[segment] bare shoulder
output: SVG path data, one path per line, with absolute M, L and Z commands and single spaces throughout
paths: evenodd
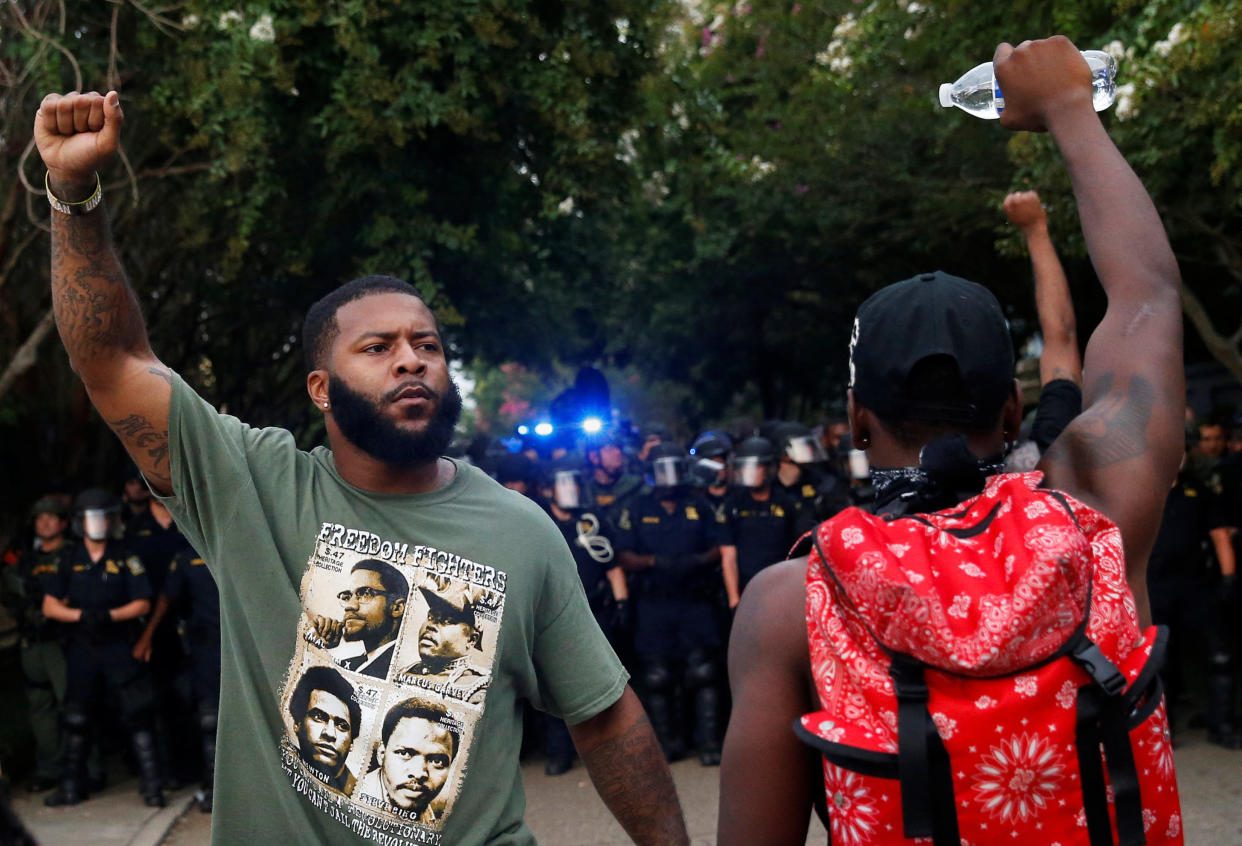
M 809 655 L 805 619 L 805 585 L 807 558 L 801 557 L 770 566 L 761 571 L 747 586 L 738 609 L 730 639 L 730 671 L 735 661 L 745 666 L 753 666 L 761 655 L 763 666 L 800 667 L 803 673 L 809 673 Z

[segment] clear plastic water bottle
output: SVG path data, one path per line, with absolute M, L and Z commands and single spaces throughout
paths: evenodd
M 983 119 L 998 119 L 1004 108 L 1004 97 L 996 81 L 992 62 L 985 62 L 970 70 L 955 82 L 942 84 L 939 90 L 939 100 L 942 107 L 957 107 L 970 114 Z M 1113 104 L 1116 94 L 1116 75 L 1117 63 L 1113 56 L 1102 50 L 1081 51 L 1092 72 L 1093 104 L 1096 111 L 1103 111 Z

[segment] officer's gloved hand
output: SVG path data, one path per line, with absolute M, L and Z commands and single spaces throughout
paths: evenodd
M 1220 605 L 1227 609 L 1232 609 L 1236 604 L 1238 597 L 1238 575 L 1235 573 L 1222 576 L 1218 591 Z
M 109 611 L 105 609 L 84 609 L 79 620 L 79 625 L 88 632 L 96 632 L 101 630 L 112 623 L 112 619 Z
M 615 599 L 609 614 L 609 623 L 611 631 L 621 633 L 628 632 L 630 628 L 631 614 L 630 604 L 628 599 Z
M 684 572 L 691 571 L 703 565 L 703 555 L 694 553 L 685 553 L 675 557 L 675 568 L 680 571 Z

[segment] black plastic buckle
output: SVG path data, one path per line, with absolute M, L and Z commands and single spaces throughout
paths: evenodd
M 1126 687 L 1126 679 L 1119 669 L 1107 658 L 1096 644 L 1088 639 L 1083 638 L 1083 642 L 1074 651 L 1072 657 L 1109 696 L 1119 695 Z

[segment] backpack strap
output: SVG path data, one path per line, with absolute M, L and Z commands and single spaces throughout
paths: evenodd
M 947 751 L 928 710 L 929 691 L 924 678 L 925 665 L 910 656 L 893 654 L 889 670 L 897 700 L 898 738 L 898 768 L 902 802 L 903 831 L 906 838 L 931 837 L 935 846 L 960 846 L 958 830 L 952 771 Z
M 1070 657 L 1092 677 L 1093 683 L 1080 687 L 1077 698 L 1076 745 L 1085 815 L 1091 846 L 1138 846 L 1146 842 L 1142 822 L 1142 802 L 1137 771 L 1129 736 L 1129 712 L 1134 704 L 1123 695 L 1126 687 L 1125 676 L 1084 633 L 1076 633 Z M 1113 790 L 1118 840 L 1113 839 L 1107 800 L 1107 787 Z M 1105 767 L 1108 777 L 1105 783 Z

